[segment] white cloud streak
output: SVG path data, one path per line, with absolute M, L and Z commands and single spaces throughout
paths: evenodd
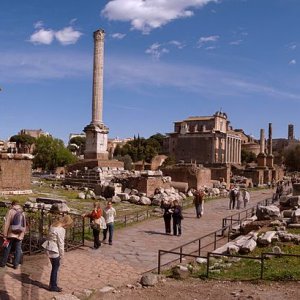
M 289 61 L 289 65 L 296 65 L 296 63 L 297 63 L 295 59 L 291 59 L 293 60 Z
M 200 37 L 197 44 L 198 49 L 199 48 L 202 48 L 205 44 L 209 43 L 212 44 L 210 43 L 215 43 L 219 40 L 220 36 L 218 35 L 210 35 L 212 36 Z
M 162 47 L 162 45 L 158 43 L 153 43 L 145 52 L 146 54 L 150 54 L 154 60 L 159 60 L 162 55 L 170 52 L 169 51 L 167 48 Z
M 125 38 L 126 34 L 119 33 L 116 33 L 109 35 L 114 39 L 120 40 L 124 38 Z
M 171 0 L 167 1 L 157 0 L 111 0 L 106 5 L 101 14 L 111 21 L 121 21 L 130 22 L 133 29 L 142 31 L 145 34 L 149 33 L 153 29 L 161 27 L 172 21 L 177 19 L 190 17 L 194 15 L 194 10 L 213 2 L 215 3 L 220 0 Z

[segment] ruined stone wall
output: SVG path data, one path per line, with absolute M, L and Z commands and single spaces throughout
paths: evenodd
M 129 177 L 126 188 L 127 187 L 131 189 L 136 189 L 141 193 L 145 193 L 147 197 L 149 197 L 153 196 L 156 188 L 161 188 L 168 189 L 172 186 L 170 182 L 165 182 L 162 177 L 131 177 L 130 179 Z
M 196 161 L 198 163 L 209 163 L 213 162 L 213 139 L 210 137 L 188 136 L 179 136 L 177 142 L 177 146 L 175 150 L 175 156 L 177 161 L 183 160 L 184 162 L 188 163 L 192 161 Z
M 229 189 L 230 183 L 231 172 L 231 168 L 230 166 L 227 166 L 223 167 L 210 167 L 211 173 L 211 179 L 213 180 L 217 180 L 222 182 L 224 180 L 225 183 L 226 181 L 226 185 Z
M 211 186 L 211 173 L 210 169 L 206 168 L 200 168 L 196 171 L 190 166 L 182 166 L 178 167 L 168 168 L 162 169 L 164 176 L 170 176 L 172 179 L 172 181 L 179 182 L 184 182 L 188 183 L 189 188 L 193 188 L 195 189 L 205 185 L 207 186 Z
M 2 154 L 0 157 L 0 191 L 26 190 L 30 190 L 31 187 L 32 160 L 23 158 L 21 155 L 14 155 L 13 158 L 9 158 L 9 156 Z

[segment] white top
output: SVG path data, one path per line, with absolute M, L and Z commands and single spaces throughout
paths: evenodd
M 62 227 L 61 226 L 55 227 L 50 226 L 49 234 L 47 240 L 41 246 L 47 250 L 48 257 L 51 258 L 63 257 L 64 253 L 64 242 L 66 230 Z
M 110 223 L 114 223 L 114 219 L 116 215 L 116 211 L 113 207 L 109 208 L 106 207 L 104 210 L 104 217 L 107 224 Z

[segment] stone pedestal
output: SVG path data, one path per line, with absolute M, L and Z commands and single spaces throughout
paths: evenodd
M 265 153 L 260 153 L 257 157 L 257 167 L 260 168 L 266 168 L 266 157 Z
M 84 158 L 87 159 L 93 159 L 108 160 L 107 142 L 108 138 L 108 128 L 103 124 L 96 125 L 92 124 L 90 124 L 84 128 L 84 132 L 86 133 L 86 148 L 84 154 Z
M 269 154 L 266 158 L 266 164 L 269 169 L 272 169 L 274 166 L 274 158 L 272 154 Z

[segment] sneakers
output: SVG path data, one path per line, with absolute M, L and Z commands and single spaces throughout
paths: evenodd
M 49 290 L 53 292 L 62 292 L 62 288 L 58 287 L 50 287 Z

